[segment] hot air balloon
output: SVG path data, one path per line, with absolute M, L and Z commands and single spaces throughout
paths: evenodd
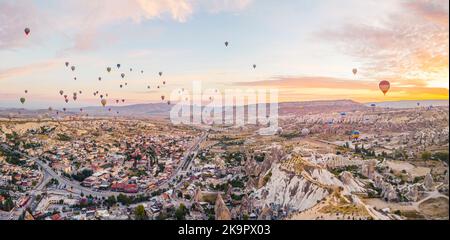
M 225 45 L 227 48 L 229 44 L 226 40 Z
M 75 94 L 73 97 L 74 102 L 75 101 L 77 100 L 77 96 Z
M 125 76 L 124 72 L 123 74 L 122 72 L 121 77 L 124 78 Z
M 125 101 L 125 99 L 122 99 L 123 104 Z
M 66 98 L 65 101 L 67 104 L 69 100 Z
M 119 102 L 119 100 L 116 100 L 117 105 Z
M 120 85 L 120 89 L 121 88 L 124 86 Z
M 345 112 L 341 112 L 340 115 L 342 116 L 346 116 L 346 113 Z
M 118 114 L 119 114 L 119 111 L 115 112 Z
M 68 67 L 69 66 L 69 62 L 65 62 L 65 66 Z
M 145 71 L 141 70 L 141 74 L 145 73 L 143 72 Z
M 127 83 L 125 81 L 124 85 L 127 86 Z
M 384 80 L 380 82 L 379 85 L 380 90 L 384 93 L 385 96 L 386 94 L 389 90 L 390 89 L 390 85 L 389 81 Z
M 134 71 L 132 70 L 134 69 L 130 68 L 130 72 Z
M 79 94 L 82 94 L 82 91 L 80 89 Z
M 66 108 L 63 108 L 63 111 L 66 112 Z
M 119 64 L 115 65 L 118 67 L 116 68 L 120 68 L 121 65 Z
M 28 92 L 28 90 L 23 91 L 25 92 L 26 95 Z
M 357 69 L 355 68 L 353 68 L 352 71 L 355 76 L 357 73 Z
M 103 79 L 100 77 L 98 77 L 98 80 L 101 81 Z
M 353 130 L 352 133 L 352 139 L 358 139 L 360 136 L 360 132 L 356 130 Z
M 420 102 L 417 102 L 417 106 L 420 106 Z
M 28 35 L 29 35 L 30 31 L 30 27 L 29 29 L 28 27 L 24 29 L 25 34 Z
M 51 106 L 50 108 L 49 106 L 48 111 L 52 111 L 53 110 Z
M 166 81 L 163 81 L 163 85 L 167 84 L 166 83 Z
M 75 66 L 71 66 L 71 70 L 74 71 L 76 69 Z
M 74 76 L 74 80 L 77 80 L 76 76 L 75 78 Z
M 107 102 L 106 99 L 102 99 L 101 102 L 102 106 L 105 107 Z
M 105 96 L 108 97 L 108 93 L 106 93 Z
M 161 96 L 161 99 L 164 100 L 165 98 L 165 96 Z
M 157 88 L 159 89 L 160 87 L 158 84 Z
M 25 103 L 25 99 L 26 98 L 22 97 L 21 96 L 20 101 L 23 105 Z
M 100 95 L 101 100 L 103 97 L 103 95 Z
M 111 109 L 111 108 L 109 108 L 108 110 L 110 113 Z
M 254 63 L 253 68 L 256 69 L 256 65 Z
M 107 72 L 111 72 L 111 67 L 107 67 Z
M 84 109 L 80 108 L 80 112 L 84 111 L 82 110 Z
M 167 104 L 170 105 L 171 103 L 172 102 L 168 101 Z
M 150 86 L 147 86 L 148 89 L 150 89 Z
M 64 91 L 62 90 L 60 90 L 59 93 L 61 95 L 63 95 Z
M 159 74 L 158 72 L 159 76 L 162 76 L 163 72 L 159 72 Z

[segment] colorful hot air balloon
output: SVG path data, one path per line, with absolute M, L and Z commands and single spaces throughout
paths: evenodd
M 25 34 L 28 35 L 29 35 L 30 31 L 30 27 L 29 29 L 28 27 L 24 29 Z
M 386 94 L 389 90 L 390 89 L 390 85 L 389 81 L 384 80 L 380 82 L 379 85 L 380 90 L 384 93 L 385 96 Z
M 105 107 L 107 102 L 106 99 L 102 99 L 101 102 L 102 106 Z
M 25 99 L 26 98 L 22 97 L 21 96 L 20 101 L 23 105 L 25 103 Z
M 357 69 L 355 68 L 353 68 L 352 71 L 355 76 L 357 73 Z
M 356 130 L 353 130 L 352 133 L 352 139 L 358 139 L 360 136 L 360 132 Z

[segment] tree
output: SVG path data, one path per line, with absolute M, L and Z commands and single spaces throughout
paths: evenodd
M 181 203 L 175 212 L 175 216 L 177 220 L 185 220 L 185 215 L 189 212 L 185 205 Z
M 147 214 L 143 205 L 139 205 L 135 208 L 134 212 L 135 218 L 137 220 L 148 220 L 148 218 Z
M 430 159 L 431 157 L 431 153 L 427 151 L 426 151 L 422 153 L 421 156 L 422 160 L 424 160 L 425 161 Z

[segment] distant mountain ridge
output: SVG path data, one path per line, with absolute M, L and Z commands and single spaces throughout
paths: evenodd
M 313 101 L 291 102 L 285 102 L 279 103 L 279 115 L 312 114 L 316 114 L 330 112 L 346 112 L 366 110 L 370 107 L 371 103 L 361 103 L 345 99 L 343 100 L 323 100 Z M 95 106 L 83 107 L 82 113 L 91 116 L 113 117 L 117 116 L 128 117 L 169 117 L 170 111 L 174 105 L 169 105 L 166 103 L 149 103 L 147 104 L 137 104 L 122 106 Z M 417 102 L 424 106 L 448 106 L 448 100 L 428 100 L 424 101 L 405 101 L 382 102 L 375 103 L 377 107 L 404 108 L 408 108 L 417 107 Z M 0 117 L 8 117 L 11 115 L 26 117 L 32 117 L 38 115 L 48 115 L 51 113 L 46 109 L 31 110 L 15 108 L 0 108 Z M 80 108 L 68 108 L 64 114 L 61 109 L 56 109 L 52 111 L 51 115 L 56 115 L 57 110 L 63 115 L 80 115 Z M 243 107 L 247 109 L 248 105 Z M 234 108 L 242 108 L 242 106 Z M 198 106 L 193 107 L 198 108 Z

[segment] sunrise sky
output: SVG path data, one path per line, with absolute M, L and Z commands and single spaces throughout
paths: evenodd
M 233 88 L 279 88 L 281 101 L 296 101 L 342 99 L 351 99 L 361 102 L 407 100 L 448 99 L 449 83 L 449 6 L 446 0 L 286 0 L 90 0 L 0 0 L 0 107 L 45 108 L 49 106 L 66 106 L 58 91 L 63 90 L 71 97 L 73 92 L 83 91 L 76 102 L 70 101 L 69 107 L 99 105 L 99 98 L 92 95 L 94 91 L 109 95 L 109 99 L 127 99 L 127 104 L 158 102 L 161 95 L 167 95 L 175 88 L 191 88 L 192 81 L 200 80 L 204 86 L 222 89 Z M 385 97 L 377 87 L 380 80 L 391 81 L 391 90 Z M 68 60 L 77 70 L 73 72 L 63 64 Z M 28 26 L 31 30 L 30 36 L 25 36 L 24 30 Z M 19 97 L 27 97 L 25 105 L 20 104 Z M 358 68 L 358 75 L 353 75 L 352 68 Z M 111 73 L 105 72 L 108 66 L 113 67 Z M 121 89 L 119 85 L 125 82 L 129 85 Z M 122 72 L 126 74 L 124 82 L 120 76 Z M 119 70 L 115 67 L 118 62 L 122 65 Z M 164 76 L 157 76 L 161 70 Z M 230 42 L 225 48 L 224 41 Z

